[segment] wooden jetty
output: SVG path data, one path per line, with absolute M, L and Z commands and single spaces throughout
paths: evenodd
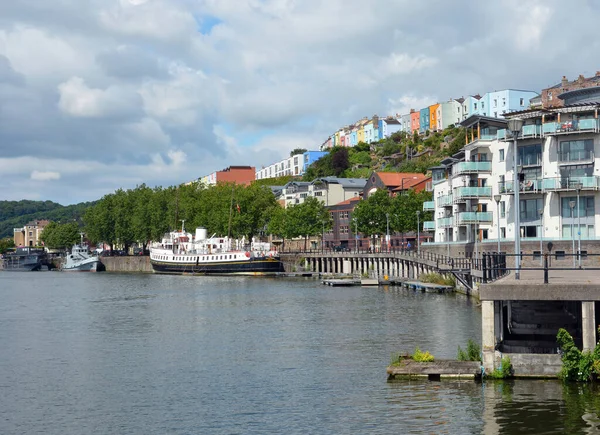
M 361 281 L 360 280 L 348 279 L 327 279 L 322 281 L 322 284 L 332 286 L 354 286 L 361 285 Z
M 418 291 L 429 292 L 434 292 L 441 293 L 454 291 L 452 286 L 436 284 L 432 283 L 425 283 L 418 281 L 405 281 L 401 283 L 404 287 Z
M 410 359 L 404 359 L 397 365 L 387 366 L 388 381 L 405 378 L 425 377 L 431 380 L 438 380 L 442 378 L 455 378 L 476 379 L 481 378 L 482 372 L 481 363 L 477 361 L 440 360 L 432 362 L 417 362 Z

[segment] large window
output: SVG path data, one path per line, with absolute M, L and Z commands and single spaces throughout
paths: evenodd
M 587 217 L 589 216 L 594 217 L 595 213 L 594 197 L 584 196 L 580 196 L 579 201 L 579 210 L 580 212 L 579 217 Z M 567 218 L 571 217 L 571 212 L 570 201 L 574 201 L 573 217 L 578 218 L 577 205 L 577 197 L 562 197 L 561 200 L 561 215 L 563 218 Z
M 539 199 L 534 199 L 520 200 L 520 217 L 521 221 L 529 221 L 536 220 L 540 219 L 539 210 L 543 208 L 543 202 L 541 198 Z
M 559 149 L 559 161 L 563 162 L 567 162 L 587 160 L 593 158 L 593 151 L 594 147 L 592 139 L 587 139 L 583 140 L 565 141 L 560 142 Z
M 523 146 L 518 148 L 518 159 L 519 165 L 524 166 L 541 165 L 541 144 L 534 144 L 536 145 Z

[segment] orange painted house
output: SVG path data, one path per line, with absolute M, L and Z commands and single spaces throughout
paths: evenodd
M 437 131 L 437 124 L 438 126 L 437 119 L 437 112 L 441 104 L 437 103 L 436 104 L 429 106 L 430 118 L 430 123 L 429 128 L 430 132 Z
M 411 125 L 411 133 L 414 133 L 415 131 L 419 132 L 420 126 L 420 112 L 418 111 L 413 111 L 410 113 Z

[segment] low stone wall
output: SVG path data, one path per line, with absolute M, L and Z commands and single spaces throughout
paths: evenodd
M 503 354 L 503 356 L 507 356 L 510 358 L 514 371 L 516 377 L 542 377 L 557 378 L 562 366 L 561 356 L 557 354 Z
M 146 273 L 152 273 L 153 271 L 150 261 L 150 256 L 123 256 L 121 257 L 102 257 L 101 260 L 105 266 L 107 272 L 123 272 Z

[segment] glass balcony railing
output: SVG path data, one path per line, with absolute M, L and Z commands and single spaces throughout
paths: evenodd
M 458 216 L 458 224 L 481 223 L 485 223 L 492 222 L 492 212 L 461 212 Z
M 541 136 L 542 130 L 541 125 L 523 125 L 521 133 L 519 137 L 525 138 L 528 137 L 537 137 Z
M 490 161 L 481 161 L 477 162 L 461 162 L 454 165 L 453 170 L 453 174 L 456 175 L 471 173 L 487 172 L 491 172 L 491 168 L 492 164 Z
M 543 124 L 543 128 L 542 130 L 544 134 L 558 134 L 563 133 L 586 132 L 592 131 L 593 132 L 598 132 L 600 125 L 598 119 L 593 118 L 591 119 L 568 120 L 559 122 L 552 122 Z
M 543 189 L 543 179 L 533 179 L 531 180 L 525 180 L 519 183 L 520 188 L 519 192 L 524 193 L 540 193 Z M 514 193 L 514 182 L 511 180 L 507 181 L 501 182 L 499 184 L 499 192 L 502 194 L 507 194 Z
M 499 129 L 497 132 L 497 138 L 498 140 L 505 139 L 508 137 L 508 134 L 506 129 Z
M 588 162 L 594 160 L 594 152 L 590 150 L 573 150 L 565 152 L 558 152 L 558 160 L 560 164 L 571 163 Z
M 518 163 L 519 166 L 541 166 L 542 164 L 542 158 L 541 154 L 527 154 L 519 156 Z
M 491 197 L 492 193 L 492 187 L 459 187 L 455 189 L 454 195 L 456 199 L 478 198 Z
M 446 217 L 444 218 L 438 218 L 437 221 L 439 227 L 441 228 L 445 228 L 454 226 L 454 221 L 453 217 Z
M 453 195 L 451 194 L 447 195 L 446 195 L 438 197 L 438 206 L 442 207 L 451 206 L 452 206 L 453 202 Z
M 424 222 L 423 223 L 423 230 L 426 231 L 435 231 L 435 222 L 433 221 L 426 221 Z
M 569 190 L 575 190 L 579 188 L 585 190 L 598 190 L 600 187 L 600 178 L 597 176 L 576 176 L 572 177 L 543 178 L 542 187 L 544 191 Z
M 434 201 L 427 201 L 423 203 L 423 211 L 432 211 L 435 209 L 435 205 Z

